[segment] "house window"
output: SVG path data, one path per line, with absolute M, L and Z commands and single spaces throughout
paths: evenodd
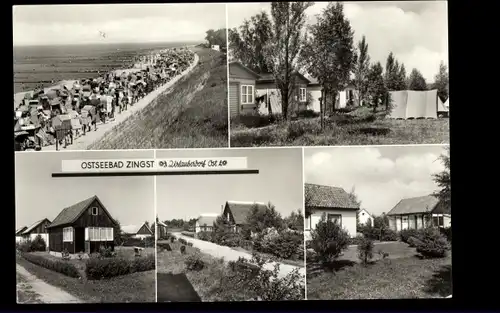
M 433 216 L 433 225 L 439 227 L 444 227 L 444 218 L 441 214 L 441 216 Z
M 91 210 L 91 215 L 98 215 L 98 208 L 96 207 L 92 207 Z
M 302 102 L 306 102 L 306 88 L 300 88 L 299 91 L 299 101 Z
M 63 229 L 63 242 L 73 242 L 73 227 L 66 227 L 64 228 Z
M 241 88 L 241 103 L 244 104 L 254 104 L 254 86 L 250 85 L 242 85 Z
M 86 240 L 93 241 L 113 241 L 113 228 L 107 227 L 88 227 L 88 239 L 86 235 Z
M 332 222 L 337 223 L 341 226 L 342 224 L 342 216 L 339 214 L 328 214 L 327 219 Z

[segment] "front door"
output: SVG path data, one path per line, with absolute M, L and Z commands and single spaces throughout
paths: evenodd
M 74 243 L 75 245 L 75 253 L 85 252 L 85 228 L 76 228 L 74 229 L 75 233 Z

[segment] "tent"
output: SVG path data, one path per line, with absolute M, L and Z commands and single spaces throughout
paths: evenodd
M 449 110 L 449 96 L 448 98 L 444 104 L 443 105 L 445 108 Z
M 401 91 L 389 91 L 391 101 L 392 109 L 389 117 L 398 119 L 419 118 L 437 118 L 438 104 L 437 90 L 420 91 L 406 90 Z
M 438 96 L 437 102 L 438 100 L 437 108 L 437 112 L 449 112 L 448 107 L 444 106 L 444 105 L 440 98 Z

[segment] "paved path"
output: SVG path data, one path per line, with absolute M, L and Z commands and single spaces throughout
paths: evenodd
M 182 238 L 189 242 L 192 242 L 194 247 L 198 248 L 205 253 L 217 258 L 224 258 L 225 261 L 237 261 L 239 257 L 243 257 L 251 260 L 251 255 L 245 252 L 237 251 L 229 247 L 219 245 L 209 242 L 182 235 L 181 233 L 172 233 L 178 238 Z M 295 269 L 299 269 L 299 273 L 305 276 L 305 268 L 291 265 L 287 264 L 280 263 L 280 271 L 279 276 L 284 277 Z M 265 269 L 272 270 L 274 269 L 275 262 L 264 265 Z
M 58 151 L 81 150 L 87 150 L 88 146 L 102 138 L 105 134 L 113 129 L 117 125 L 124 121 L 135 113 L 141 110 L 148 105 L 161 94 L 171 87 L 182 77 L 192 71 L 199 61 L 199 57 L 195 53 L 195 58 L 192 64 L 184 71 L 165 84 L 150 93 L 139 101 L 128 107 L 128 109 L 119 114 L 115 114 L 115 120 L 111 122 L 107 122 L 106 124 L 99 123 L 96 131 L 92 130 L 85 135 L 75 139 L 74 140 L 72 145 L 68 145 L 66 148 L 60 147 Z M 56 151 L 56 145 L 51 145 L 42 147 L 42 151 Z
M 40 300 L 44 303 L 83 303 L 83 301 L 75 297 L 61 289 L 57 287 L 51 285 L 45 282 L 34 275 L 28 272 L 25 268 L 18 264 L 16 264 L 16 270 L 19 275 L 26 279 L 27 283 L 31 286 L 33 291 L 40 296 Z

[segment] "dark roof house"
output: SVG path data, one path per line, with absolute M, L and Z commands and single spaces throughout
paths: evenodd
M 18 236 L 22 235 L 22 234 L 27 228 L 27 226 L 24 226 L 16 230 L 16 236 Z
M 306 215 L 311 214 L 310 210 L 319 209 L 333 209 L 331 208 L 356 211 L 360 209 L 358 204 L 357 204 L 350 198 L 348 193 L 344 189 L 337 187 L 328 186 L 313 184 L 306 183 L 305 186 L 306 208 Z
M 252 208 L 256 205 L 259 210 L 264 210 L 268 208 L 267 204 L 260 202 L 251 202 L 231 201 L 227 201 L 224 208 L 223 212 L 223 216 L 228 218 L 230 222 L 236 225 L 243 225 L 246 223 L 246 219 Z
M 23 236 L 28 236 L 32 234 L 48 233 L 47 232 L 48 227 L 51 223 L 49 219 L 45 218 L 44 219 L 37 221 L 26 228 L 22 233 Z
M 388 216 L 402 215 L 423 214 L 451 214 L 450 208 L 445 206 L 440 202 L 438 198 L 432 195 L 425 195 L 427 196 L 416 197 L 404 199 L 400 200 L 395 206 L 392 210 L 387 213 Z
M 49 251 L 60 252 L 66 250 L 70 253 L 74 253 L 83 252 L 90 253 L 98 251 L 101 246 L 105 246 L 114 248 L 114 227 L 118 225 L 97 196 L 93 196 L 71 206 L 64 208 L 47 228 L 49 233 Z

